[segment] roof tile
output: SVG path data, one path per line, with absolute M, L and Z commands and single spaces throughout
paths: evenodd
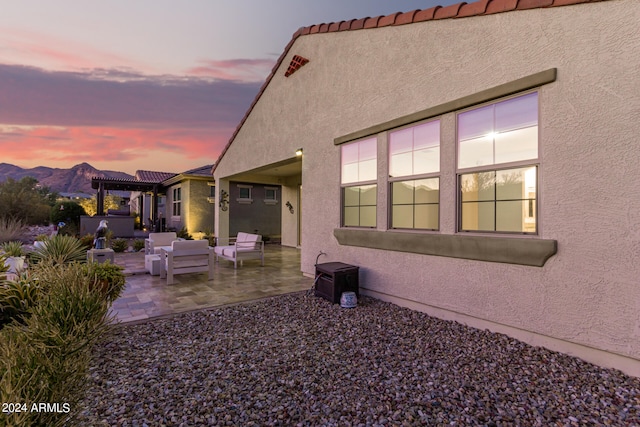
M 344 31 L 349 30 L 351 22 L 352 21 L 342 21 L 340 24 L 338 32 L 339 31 Z
M 553 4 L 553 0 L 519 0 L 517 7 L 518 10 L 547 7 L 552 5 Z
M 492 0 L 481 0 L 463 5 L 458 13 L 458 17 L 463 17 L 484 14 L 488 5 Z
M 352 22 L 351 29 L 353 30 L 360 29 L 364 28 L 364 25 L 365 21 L 370 17 L 365 17 L 367 18 L 358 19 Z
M 448 18 L 457 17 L 459 10 L 462 6 L 466 4 L 466 2 L 460 3 L 444 7 L 437 10 L 435 14 L 434 19 L 444 19 Z
M 418 11 L 414 16 L 414 22 L 420 22 L 429 20 L 433 20 L 436 12 L 437 10 L 443 8 L 440 6 L 436 6 L 431 8 L 423 10 Z
M 319 33 L 324 33 L 328 32 L 330 24 L 324 23 L 322 24 L 320 24 Z
M 329 32 L 334 32 L 339 31 L 340 22 L 336 23 L 337 22 L 331 22 L 329 26 Z
M 378 23 L 378 27 L 382 27 L 386 26 L 393 25 L 395 21 L 397 16 L 401 14 L 401 12 L 396 12 L 396 13 L 389 15 L 381 17 Z
M 588 0 L 587 1 L 583 0 L 556 0 L 553 2 L 553 6 L 561 6 L 570 5 L 588 2 Z M 592 0 L 595 1 L 600 1 L 598 0 Z
M 314 34 L 319 32 L 320 25 L 312 25 L 310 29 L 310 34 Z
M 402 13 L 398 15 L 395 21 L 394 25 L 400 25 L 412 23 L 415 15 L 418 11 L 419 10 L 413 10 L 413 11 Z
M 508 11 L 515 10 L 517 6 L 518 0 L 493 0 L 488 6 L 484 14 L 490 14 L 504 12 Z
M 381 17 L 382 16 L 378 16 L 378 17 L 369 18 L 365 21 L 364 28 L 374 28 L 378 26 L 378 23 Z

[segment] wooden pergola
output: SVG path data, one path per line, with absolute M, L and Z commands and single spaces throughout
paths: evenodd
M 120 191 L 136 191 L 148 193 L 153 193 L 151 215 L 154 231 L 160 231 L 161 224 L 158 220 L 158 194 L 164 194 L 164 188 L 160 182 L 150 182 L 140 181 L 133 179 L 121 179 L 93 177 L 91 181 L 92 188 L 97 190 L 97 215 L 104 216 L 104 192 L 109 190 Z

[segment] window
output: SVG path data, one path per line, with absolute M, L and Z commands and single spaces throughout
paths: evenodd
M 180 216 L 181 214 L 181 189 L 179 186 L 178 188 L 174 188 L 172 191 L 173 200 L 172 215 L 175 216 Z
M 538 94 L 535 92 L 458 114 L 458 165 L 459 173 L 460 207 L 459 231 L 485 231 L 531 233 L 537 233 L 536 213 L 538 170 Z
M 440 120 L 436 120 L 389 133 L 389 170 L 391 185 L 391 213 L 390 224 L 391 228 L 425 229 L 434 230 L 439 229 L 439 177 L 437 177 L 440 167 Z M 423 179 L 406 179 L 407 177 Z
M 370 138 L 365 140 L 343 145 L 341 149 L 341 172 L 342 194 L 342 225 L 346 227 L 376 227 L 377 187 L 376 183 L 377 177 L 377 138 Z
M 264 202 L 266 204 L 276 204 L 277 202 L 277 187 L 265 187 L 264 190 L 265 191 Z
M 253 186 L 249 185 L 237 184 L 238 190 L 238 198 L 235 200 L 241 204 L 252 203 L 252 187 Z

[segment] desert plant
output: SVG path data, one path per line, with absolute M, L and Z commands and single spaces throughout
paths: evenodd
M 45 234 L 40 234 L 35 237 L 35 241 L 47 241 L 49 239 L 49 235 Z
M 25 325 L 10 324 L 0 331 L 0 393 L 7 402 L 65 402 L 61 412 L 18 412 L 6 415 L 3 420 L 8 425 L 44 425 L 51 426 L 74 425 L 75 410 L 82 398 L 88 371 L 91 345 L 109 330 L 111 323 L 108 314 L 109 302 L 93 289 L 95 280 L 87 275 L 84 266 L 78 262 L 64 265 L 40 265 L 36 266 L 38 277 L 47 282 L 47 291 L 40 296 L 38 303 L 30 311 L 32 315 L 25 320 Z
M 75 261 L 86 261 L 86 249 L 78 239 L 72 236 L 61 235 L 57 235 L 50 238 L 45 246 L 35 248 L 31 254 L 31 259 L 35 262 L 39 262 L 46 260 L 53 264 L 63 264 Z
M 18 241 L 9 241 L 1 244 L 0 248 L 7 256 L 12 257 L 17 257 L 24 256 L 24 252 L 22 242 Z
M 36 304 L 41 291 L 39 284 L 29 273 L 25 272 L 13 280 L 6 280 L 0 283 L 0 323 L 7 323 L 12 320 L 23 322 L 24 318 L 28 316 L 29 310 Z
M 80 241 L 83 247 L 87 249 L 91 249 L 93 245 L 95 237 L 94 235 L 90 234 L 86 234 L 78 239 L 80 240 Z
M 135 241 L 134 239 L 133 246 L 134 250 L 137 252 L 141 251 L 145 246 L 145 244 L 144 240 L 140 239 L 136 239 Z
M 23 230 L 24 224 L 19 220 L 9 217 L 0 218 L 0 244 L 9 241 L 14 240 L 21 236 Z
M 125 276 L 123 272 L 123 267 L 111 263 L 107 260 L 105 263 L 89 263 L 84 265 L 84 270 L 88 277 L 95 279 L 95 288 L 99 290 L 107 299 L 111 303 L 117 299 L 125 288 Z
M 189 233 L 186 227 L 182 227 L 182 229 L 181 229 L 176 233 L 178 238 L 181 238 L 187 240 L 193 240 L 193 237 Z
M 128 242 L 126 239 L 118 238 L 111 241 L 111 248 L 116 252 L 121 253 L 119 252 L 124 252 L 128 247 Z

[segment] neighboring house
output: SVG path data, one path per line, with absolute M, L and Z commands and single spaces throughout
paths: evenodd
M 213 165 L 208 165 L 184 172 L 167 179 L 162 182 L 167 197 L 166 218 L 166 227 L 180 231 L 183 227 L 196 238 L 200 238 L 206 233 L 212 233 L 214 228 L 215 198 L 215 185 L 211 171 Z
M 218 191 L 231 192 L 235 181 L 280 185 L 280 201 L 290 201 L 294 214 L 282 203 L 282 244 L 301 247 L 301 270 L 312 277 L 315 262 L 339 261 L 359 266 L 362 293 L 480 328 L 486 328 L 640 376 L 640 152 L 637 139 L 640 134 L 640 35 L 638 25 L 640 2 L 636 0 L 483 0 L 474 3 L 312 26 L 296 32 L 213 169 Z M 216 234 L 223 237 L 230 232 L 229 210 L 216 212 Z

